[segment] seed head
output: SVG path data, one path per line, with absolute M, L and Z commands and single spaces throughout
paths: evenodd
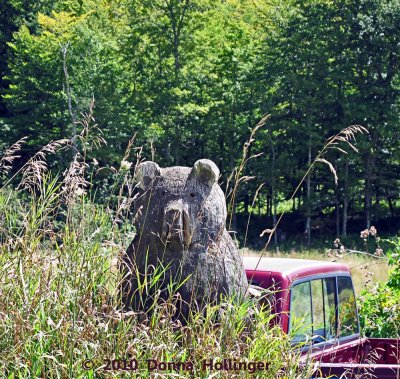
M 132 165 L 132 163 L 125 160 L 123 160 L 121 161 L 121 165 L 120 167 L 121 171 L 129 171 Z

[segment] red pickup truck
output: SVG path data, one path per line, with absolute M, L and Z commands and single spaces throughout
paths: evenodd
M 343 264 L 319 261 L 296 259 L 244 257 L 243 262 L 249 282 L 256 286 L 271 290 L 274 295 L 268 300 L 276 317 L 274 321 L 280 324 L 284 332 L 289 333 L 293 336 L 293 343 L 298 345 L 301 350 L 303 363 L 316 362 L 315 378 L 357 378 L 400 379 L 400 339 L 363 338 L 360 334 L 359 320 L 350 269 Z

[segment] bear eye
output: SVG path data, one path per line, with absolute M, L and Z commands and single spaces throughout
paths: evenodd
M 195 193 L 191 192 L 190 195 L 190 197 L 193 197 L 191 198 L 195 197 Z

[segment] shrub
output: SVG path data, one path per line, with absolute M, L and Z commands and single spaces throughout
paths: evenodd
M 391 245 L 387 253 L 389 260 L 389 265 L 393 267 L 389 274 L 388 283 L 380 283 L 363 291 L 359 299 L 360 303 L 360 322 L 366 336 L 373 337 L 391 338 L 400 337 L 400 245 L 400 237 L 390 240 L 385 240 Z
M 372 337 L 393 338 L 400 336 L 400 290 L 392 288 L 385 284 L 379 284 L 374 287 L 366 290 L 362 294 L 359 299 L 361 303 L 360 312 L 360 320 L 361 326 L 366 336 Z
M 388 252 L 389 260 L 389 264 L 394 268 L 390 273 L 388 281 L 388 286 L 394 289 L 400 290 L 400 237 L 395 238 L 388 241 L 390 243 L 390 247 Z

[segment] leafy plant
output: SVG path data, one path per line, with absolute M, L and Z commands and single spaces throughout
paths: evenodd
M 394 338 L 400 338 L 400 290 L 381 283 L 372 288 L 366 289 L 359 298 L 361 305 L 359 312 L 360 314 L 360 323 L 365 335 L 371 337 Z
M 400 290 L 400 236 L 387 241 L 391 244 L 387 253 L 389 258 L 389 265 L 393 267 L 392 271 L 390 273 L 388 281 L 388 286 L 396 290 Z
M 400 337 L 400 260 L 399 256 L 400 250 L 400 237 L 389 240 L 383 240 L 390 246 L 387 252 L 389 259 L 389 265 L 393 267 L 389 274 L 388 282 L 384 283 L 380 283 L 366 289 L 362 294 L 359 299 L 361 305 L 360 310 L 360 321 L 365 334 L 372 337 L 382 337 L 391 338 Z

